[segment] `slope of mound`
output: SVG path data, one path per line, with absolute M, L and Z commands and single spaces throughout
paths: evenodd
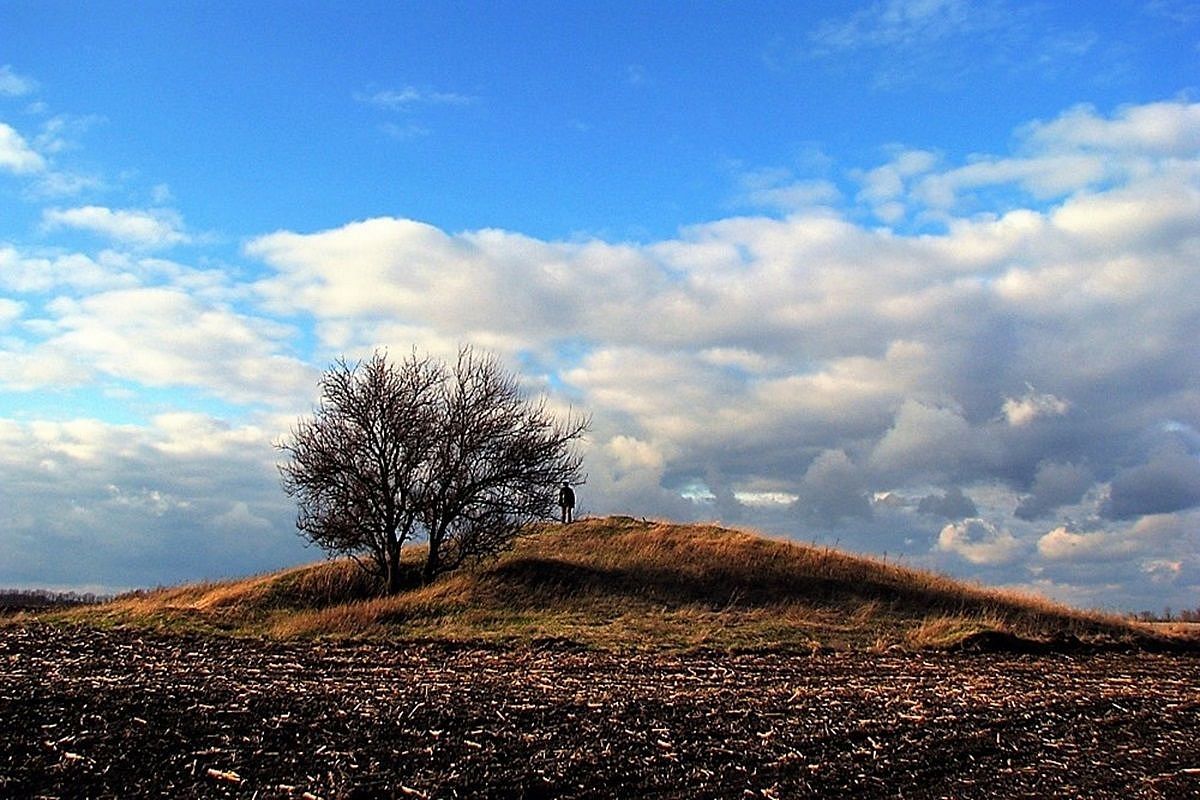
M 373 636 L 412 640 L 536 642 L 550 640 L 604 647 L 820 648 L 881 649 L 893 646 L 1038 648 L 1071 645 L 1186 647 L 1189 639 L 1164 637 L 1117 617 L 1078 611 L 1034 598 L 970 586 L 935 574 L 839 552 L 708 526 L 690 526 L 616 518 L 583 520 L 568 526 L 542 526 L 493 564 L 444 577 L 425 587 L 417 583 L 393 597 L 377 597 L 374 583 L 350 561 L 327 562 L 238 581 L 201 584 L 127 595 L 103 606 L 63 613 L 62 617 L 102 623 L 268 636 Z M 415 576 L 421 548 L 413 547 L 407 555 Z

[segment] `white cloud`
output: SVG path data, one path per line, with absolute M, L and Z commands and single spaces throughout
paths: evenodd
M 805 472 L 801 481 L 796 502 L 798 507 L 807 517 L 821 524 L 830 524 L 846 518 L 870 518 L 872 512 L 866 489 L 867 483 L 861 471 L 842 450 L 824 450 L 814 459 Z
M 699 355 L 701 360 L 714 366 L 740 369 L 748 373 L 762 373 L 770 371 L 773 361 L 760 354 L 743 348 L 727 347 L 717 347 L 704 350 Z
M 987 520 L 972 517 L 961 522 L 948 524 L 940 532 L 937 544 L 938 549 L 956 554 L 973 564 L 982 565 L 1001 565 L 1013 562 L 1023 554 L 1025 547 L 1007 530 Z
M 23 294 L 70 290 L 77 291 L 90 291 L 133 286 L 138 282 L 129 261 L 104 252 L 95 258 L 80 253 L 62 254 L 56 253 L 46 256 L 25 254 L 12 247 L 0 246 L 0 287 L 7 291 Z
M 1185 562 L 1181 559 L 1160 558 L 1147 560 L 1141 563 L 1142 572 L 1148 576 L 1154 584 L 1172 583 L 1178 580 L 1184 571 Z
M 70 354 L 50 350 L 30 348 L 12 348 L 0 346 L 0 389 L 25 392 L 47 387 L 70 388 L 86 384 L 92 377 L 91 371 L 72 358 Z
M 107 489 L 111 497 L 109 502 L 113 505 L 123 507 L 139 513 L 144 513 L 155 517 L 159 517 L 171 510 L 188 508 L 192 503 L 177 498 L 160 490 L 143 488 L 133 491 L 110 484 Z
M 1195 552 L 1196 537 L 1194 525 L 1197 518 L 1195 513 L 1146 515 L 1129 527 L 1104 527 L 1092 530 L 1079 530 L 1070 525 L 1059 526 L 1039 537 L 1037 547 L 1039 555 L 1050 562 L 1089 563 L 1104 562 L 1121 567 L 1136 563 L 1144 571 L 1147 564 L 1165 562 L 1182 554 Z
M 948 509 L 992 520 L 994 537 L 977 525 L 951 528 L 940 551 L 1016 566 L 1040 534 L 1029 523 L 1061 509 L 1094 514 L 1101 487 L 1116 475 L 1116 454 L 1144 447 L 1138 433 L 1167 419 L 1193 421 L 1200 356 L 1191 347 L 1199 289 L 1182 254 L 1200 255 L 1200 214 L 1190 215 L 1200 169 L 1164 162 L 1148 170 L 1116 169 L 1100 184 L 1039 209 L 1017 208 L 1000 215 L 949 219 L 944 232 L 913 235 L 868 229 L 828 209 L 782 219 L 736 217 L 685 229 L 674 238 L 645 245 L 543 241 L 496 229 L 452 234 L 411 220 L 373 219 L 310 234 L 282 231 L 254 240 L 246 250 L 273 270 L 256 288 L 272 311 L 313 317 L 323 345 L 335 352 L 383 341 L 451 349 L 457 341 L 487 342 L 511 357 L 530 357 L 596 418 L 598 446 L 589 450 L 591 508 L 721 516 L 798 532 L 819 524 L 878 549 L 902 550 L 904 539 L 938 534 Z M 863 174 L 865 202 L 896 200 L 911 207 L 922 180 L 958 169 L 922 150 L 896 150 L 889 177 Z M 1085 202 L 1137 221 L 1095 230 L 1068 223 Z M 900 492 L 927 500 L 936 486 L 940 502 L 873 509 L 868 497 Z M 687 485 L 712 496 L 704 511 L 673 505 Z M 838 467 L 843 481 L 819 481 Z M 1037 386 L 1014 396 L 1012 386 Z M 565 342 L 574 356 L 556 354 Z
M 664 454 L 651 444 L 627 435 L 618 435 L 609 440 L 605 446 L 614 465 L 623 473 L 642 472 L 657 476 L 661 475 L 665 462 Z
M 1103 152 L 1107 155 L 1132 152 L 1157 156 L 1188 157 L 1200 152 L 1200 103 L 1159 102 L 1146 104 L 1122 106 L 1110 119 L 1100 115 L 1092 105 L 1076 106 L 1048 122 L 1034 122 L 1022 132 L 1030 143 L 1052 150 L 1078 150 Z
M 1198 164 L 1194 162 L 1178 164 L 1176 175 L 1149 175 L 1131 184 L 1103 193 L 1081 193 L 1057 209 L 1052 216 L 1053 224 L 1079 244 L 1096 248 L 1129 245 L 1142 236 L 1160 235 L 1165 231 L 1194 234 L 1200 224 L 1196 221 L 1200 212 L 1200 196 L 1196 184 Z
M 67 209 L 46 209 L 43 213 L 43 224 L 50 229 L 65 227 L 86 230 L 135 247 L 157 249 L 188 242 L 190 238 L 184 231 L 181 216 L 171 209 L 131 210 L 115 210 L 100 206 L 84 206 Z
M 0 298 L 0 332 L 21 317 L 25 309 L 25 304 L 9 298 Z
M 152 200 L 155 204 L 160 206 L 173 201 L 173 195 L 169 185 L 165 183 L 160 183 L 152 187 L 150 192 Z
M 897 413 L 894 424 L 881 438 L 871 454 L 870 463 L 875 470 L 895 474 L 936 474 L 953 471 L 960 461 L 973 453 L 977 448 L 975 441 L 976 434 L 961 413 L 951 408 L 930 406 L 908 399 Z
M 1009 156 L 975 155 L 967 164 L 935 172 L 931 155 L 922 151 L 904 151 L 891 163 L 857 175 L 864 186 L 860 198 L 876 206 L 910 197 L 933 209 L 946 210 L 954 208 L 974 190 L 1004 187 L 1019 190 L 1039 201 L 1070 196 L 1131 178 L 1147 179 L 1160 169 L 1190 169 L 1181 159 L 1194 159 L 1200 151 L 1200 103 L 1164 102 L 1122 108 L 1107 118 L 1088 106 L 1076 107 L 1047 122 L 1034 122 L 1019 131 L 1021 153 Z M 1096 220 L 1092 224 L 1104 229 L 1104 221 Z M 1169 187 L 1178 190 L 1178 184 L 1168 179 Z M 1082 220 L 1089 220 L 1091 215 L 1083 213 Z M 1133 222 L 1126 215 L 1125 224 Z
M 1196 311 L 1200 304 L 1200 166 L 1174 133 L 1115 150 L 1101 180 L 1063 165 L 1108 163 L 1104 135 L 1060 131 L 1023 135 L 1015 152 L 948 164 L 924 150 L 894 148 L 885 167 L 858 173 L 861 203 L 876 209 L 893 202 L 901 216 L 920 211 L 924 182 L 949 174 L 945 226 L 921 234 L 875 229 L 859 222 L 862 210 L 809 209 L 783 219 L 743 216 L 687 227 L 669 239 L 643 244 L 595 240 L 550 241 L 494 228 L 453 232 L 408 219 L 373 218 L 311 233 L 282 230 L 253 239 L 245 249 L 254 282 L 151 257 L 137 247 L 84 254 L 0 245 L 0 288 L 12 296 L 0 342 L 0 378 L 10 390 L 84 385 L 88 392 L 186 387 L 228 403 L 283 412 L 306 407 L 320 367 L 337 355 L 360 356 L 379 343 L 403 353 L 413 344 L 449 356 L 464 341 L 496 350 L 526 373 L 530 387 L 547 389 L 595 417 L 581 501 L 589 512 L 711 518 L 892 553 L 936 539 L 926 563 L 975 574 L 974 563 L 1012 581 L 1037 568 L 1049 587 L 1077 586 L 1067 550 L 1094 552 L 1086 563 L 1132 598 L 1156 588 L 1141 562 L 1179 560 L 1180 534 L 1153 534 L 1150 512 L 1191 520 L 1193 441 L 1179 432 L 1200 429 Z M 143 471 L 87 482 L 108 515 L 132 514 L 103 488 L 111 483 L 127 498 L 178 498 L 155 521 L 183 513 L 213 536 L 275 518 L 263 508 L 274 486 L 266 423 L 254 426 L 140 407 L 144 425 L 107 434 L 45 429 L 35 448 L 5 455 L 36 483 L 82 468 L 113 471 L 132 461 Z M 143 478 L 179 464 L 214 464 L 231 452 L 256 453 L 258 477 L 247 467 L 237 474 L 265 494 L 231 492 L 204 506 L 193 492 Z M 1066 194 L 1002 212 L 959 217 L 962 197 L 993 179 L 1026 189 L 1057 184 Z M 297 330 L 313 331 L 311 364 L 292 354 Z M 165 229 L 126 241 L 159 241 L 187 233 L 176 218 Z M 1132 110 L 1099 120 L 1100 128 L 1142 118 Z M 794 177 L 763 177 L 766 189 L 789 187 Z M 26 504 L 32 523 L 59 517 Z M 1189 562 L 1184 558 L 1174 588 L 1188 586 Z M 1138 544 L 1124 563 L 1119 554 L 1129 540 Z M 1163 438 L 1183 443 L 1166 457 Z
M 1009 425 L 1016 427 L 1026 426 L 1043 417 L 1062 416 L 1071 408 L 1069 402 L 1052 394 L 1038 392 L 1028 384 L 1026 394 L 1019 398 L 1006 397 L 1002 407 L 1003 414 Z
M 0 168 L 18 174 L 36 173 L 46 169 L 47 164 L 44 158 L 32 148 L 24 138 L 12 127 L 0 121 Z
M 738 203 L 749 206 L 791 212 L 803 209 L 834 204 L 841 199 L 841 193 L 833 182 L 822 179 L 795 179 L 789 170 L 777 169 L 765 169 L 743 173 L 738 180 L 740 188 L 736 199 Z
M 237 313 L 231 309 L 205 304 L 175 288 L 140 288 L 102 292 L 80 300 L 60 299 L 49 305 L 57 333 L 41 347 L 51 353 L 67 353 L 98 372 L 152 386 L 194 386 L 239 402 L 290 403 L 306 395 L 314 380 L 314 371 L 294 359 L 278 353 L 276 343 L 286 333 L 275 323 Z
M 789 506 L 797 502 L 801 498 L 797 494 L 779 491 L 752 491 L 744 490 L 734 492 L 734 496 L 738 502 L 748 506 L 755 507 Z
M 1064 526 L 1060 526 L 1043 535 L 1038 541 L 1037 546 L 1039 554 L 1046 559 L 1078 561 L 1126 556 L 1134 550 L 1133 542 L 1117 534 L 1105 531 L 1089 532 L 1078 532 L 1070 530 Z
M 228 401 L 286 406 L 310 397 L 317 371 L 286 354 L 284 343 L 295 330 L 263 317 L 238 311 L 231 305 L 242 291 L 228 284 L 228 276 L 157 259 L 133 257 L 104 250 L 94 258 L 76 253 L 46 257 L 27 256 L 12 248 L 0 248 L 0 288 L 27 296 L 20 304 L 24 316 L 0 342 L 0 385 L 18 391 L 79 386 L 98 381 L 131 381 L 146 387 L 193 387 Z M 15 301 L 5 301 L 5 309 L 16 308 Z
M 1037 199 L 1047 199 L 1062 196 L 1083 188 L 1096 185 L 1111 175 L 1114 164 L 1104 158 L 1095 155 L 1070 153 L 1023 158 L 981 159 L 973 163 L 944 172 L 928 175 L 919 181 L 914 190 L 915 196 L 929 206 L 940 209 L 949 209 L 958 202 L 962 193 L 968 190 L 1009 185 L 1023 189 Z
M 386 123 L 380 126 L 380 130 L 391 138 L 402 141 L 424 137 L 431 134 L 432 130 L 428 127 L 412 123 L 404 124 Z
M 32 93 L 37 89 L 38 83 L 31 78 L 20 75 L 14 71 L 10 65 L 0 65 L 0 96 L 18 97 Z
M 907 206 L 905 196 L 911 187 L 912 179 L 933 169 L 938 159 L 934 153 L 921 150 L 899 150 L 887 164 L 865 171 L 853 171 L 852 175 L 862 187 L 858 195 L 859 201 L 868 204 L 875 214 L 886 222 L 896 222 L 905 214 Z

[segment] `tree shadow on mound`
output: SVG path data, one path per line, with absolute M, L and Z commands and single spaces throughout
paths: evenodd
M 697 576 L 661 567 L 637 566 L 621 568 L 601 568 L 547 558 L 528 557 L 509 560 L 488 570 L 488 574 L 506 586 L 526 593 L 530 598 L 546 601 L 594 598 L 607 595 L 640 599 L 667 606 L 706 605 L 716 610 L 733 607 L 750 608 L 791 603 L 836 605 L 848 601 L 878 601 L 917 613 L 960 611 L 993 605 L 958 592 L 907 586 L 866 574 L 849 579 L 769 571 L 751 579 L 742 571 L 714 569 Z

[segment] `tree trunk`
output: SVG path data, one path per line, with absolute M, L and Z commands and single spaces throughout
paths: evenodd
M 387 573 L 386 578 L 387 586 L 386 590 L 388 595 L 396 594 L 401 589 L 400 548 L 396 547 L 391 549 L 388 555 Z
M 435 541 L 432 537 L 430 538 L 428 554 L 424 569 L 423 579 L 425 584 L 429 584 L 436 576 L 440 567 L 440 542 Z

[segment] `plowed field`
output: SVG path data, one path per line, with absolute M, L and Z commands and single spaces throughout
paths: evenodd
M 601 654 L 556 646 L 514 649 L 418 645 L 287 643 L 28 625 L 0 628 L 0 797 L 742 797 L 1200 797 L 1200 657 L 1117 653 L 1027 656 L 992 654 Z

